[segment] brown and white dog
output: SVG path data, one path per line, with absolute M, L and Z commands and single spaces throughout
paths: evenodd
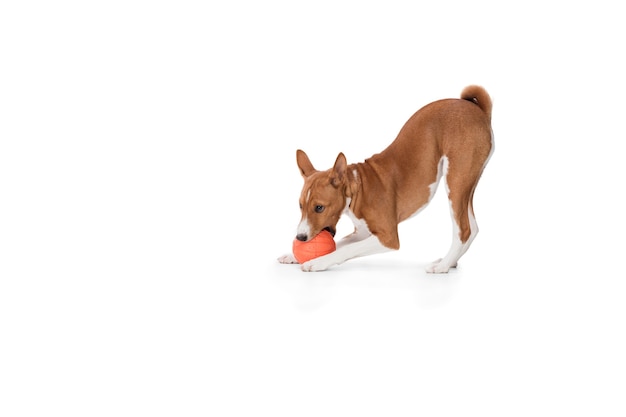
M 427 266 L 427 273 L 445 273 L 457 265 L 459 258 L 465 253 L 476 236 L 478 229 L 473 210 L 473 195 L 481 174 L 494 149 L 491 121 L 492 101 L 486 90 L 479 86 L 468 86 L 462 91 L 460 99 L 444 99 L 433 102 L 418 110 L 405 124 L 394 141 L 383 151 L 360 163 L 348 165 L 343 153 L 339 153 L 333 168 L 325 171 L 316 171 L 305 152 L 297 150 L 297 164 L 304 179 L 300 200 L 302 217 L 297 230 L 297 240 L 308 241 L 324 229 L 329 230 L 334 236 L 339 218 L 345 212 L 353 222 L 356 230 L 338 242 L 336 251 L 303 263 L 301 267 L 303 271 L 322 271 L 352 258 L 399 249 L 398 224 L 420 212 L 432 199 L 441 177 L 445 176 L 453 227 L 453 240 L 448 254 Z M 298 263 L 291 253 L 277 259 L 282 263 Z

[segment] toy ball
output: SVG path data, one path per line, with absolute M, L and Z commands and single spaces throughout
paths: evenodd
M 310 260 L 330 253 L 336 250 L 336 244 L 331 233 L 326 230 L 322 230 L 319 234 L 309 241 L 305 242 L 294 239 L 292 248 L 294 256 L 298 262 L 301 264 Z

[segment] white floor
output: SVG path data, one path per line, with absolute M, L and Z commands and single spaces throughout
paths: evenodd
M 0 131 L 0 415 L 5 416 L 507 416 L 622 416 L 626 414 L 626 275 L 624 268 L 623 157 L 625 93 L 621 14 L 598 3 L 591 9 L 525 4 L 522 11 L 467 3 L 404 7 L 387 3 L 384 9 L 333 2 L 303 9 L 278 2 L 224 6 L 130 2 L 103 7 L 43 3 L 34 8 L 1 5 Z M 275 258 L 289 250 L 299 218 L 297 199 L 302 181 L 295 164 L 295 149 L 304 148 L 320 170 L 330 167 L 340 150 L 354 163 L 384 149 L 414 110 L 434 99 L 456 96 L 470 83 L 483 84 L 492 95 L 496 150 L 475 195 L 475 205 L 480 234 L 457 268 L 446 275 L 426 275 L 424 266 L 447 252 L 450 235 L 448 209 L 442 189 L 425 211 L 400 227 L 401 251 L 351 261 L 322 273 L 302 273 L 296 265 L 280 265 Z M 340 222 L 339 235 L 350 232 L 350 224 Z

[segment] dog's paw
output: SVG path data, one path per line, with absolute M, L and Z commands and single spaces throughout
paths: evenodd
M 457 266 L 455 262 L 453 265 L 449 265 L 446 261 L 445 263 L 441 258 L 433 262 L 426 268 L 426 272 L 429 273 L 448 273 L 450 268 L 454 268 Z
M 327 269 L 328 267 L 325 262 L 322 261 L 320 257 L 315 259 L 311 260 L 304 263 L 301 266 L 302 271 L 307 272 L 314 272 L 323 271 Z
M 297 264 L 298 262 L 292 254 L 284 254 L 278 258 L 278 262 L 282 263 L 283 264 Z

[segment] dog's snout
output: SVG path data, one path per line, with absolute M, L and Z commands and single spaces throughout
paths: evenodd
M 296 235 L 296 239 L 303 242 L 307 241 L 307 234 L 301 233 Z

